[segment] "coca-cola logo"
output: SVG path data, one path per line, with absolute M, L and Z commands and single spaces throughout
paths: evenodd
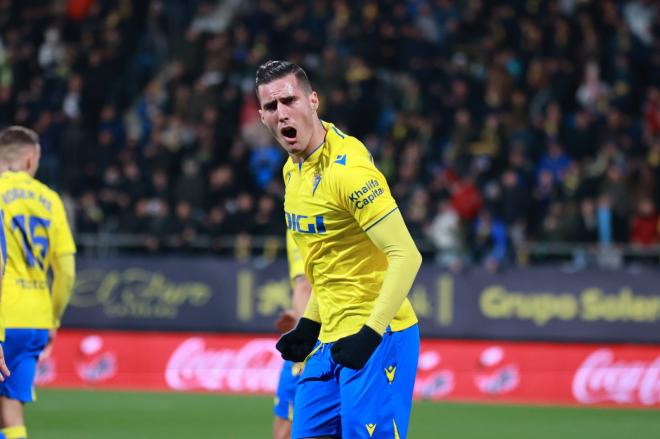
M 588 404 L 610 401 L 622 404 L 640 403 L 646 405 L 652 405 L 660 403 L 660 356 L 650 361 L 634 361 L 616 360 L 613 351 L 609 349 L 599 349 L 588 356 L 578 369 L 573 379 L 572 390 L 574 398 L 581 403 Z
M 194 337 L 186 340 L 174 351 L 168 362 L 164 377 L 169 387 L 176 390 L 185 390 L 200 389 L 218 391 L 247 392 L 263 392 L 272 393 L 276 388 L 283 361 L 276 350 L 272 339 L 253 339 L 237 349 L 225 348 L 214 349 L 207 348 L 204 338 Z
M 513 391 L 518 387 L 520 380 L 520 375 L 518 366 L 514 363 L 506 363 L 504 349 L 499 346 L 492 346 L 483 350 L 479 358 L 477 370 L 474 377 L 474 382 L 476 386 L 482 393 L 490 395 L 501 395 Z

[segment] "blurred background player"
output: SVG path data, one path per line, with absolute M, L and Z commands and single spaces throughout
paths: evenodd
M 296 438 L 323 437 L 406 437 L 419 352 L 419 331 L 416 317 L 407 296 L 421 263 L 421 257 L 410 235 L 384 177 L 376 168 L 368 151 L 360 141 L 343 133 L 332 124 L 320 121 L 317 112 L 319 100 L 304 71 L 297 65 L 284 61 L 268 61 L 260 66 L 256 75 L 256 86 L 262 122 L 290 156 L 283 170 L 285 185 L 285 217 L 296 244 L 303 254 L 305 269 L 313 290 L 303 316 L 295 328 L 281 337 L 276 346 L 285 360 L 306 361 L 295 399 L 292 434 Z
M 4 274 L 7 261 L 7 253 L 6 238 L 4 224 L 2 221 L 3 215 L 2 211 L 0 209 L 0 262 L 1 266 L 0 271 L 0 301 L 2 296 L 2 278 L 4 278 Z M 5 377 L 11 374 L 7 367 L 4 355 L 3 344 L 5 336 L 5 332 L 4 323 L 2 319 L 2 314 L 0 311 L 0 382 L 4 381 Z M 0 432 L 0 439 L 5 439 L 4 433 Z
M 311 286 L 304 273 L 304 267 L 302 255 L 296 246 L 291 233 L 287 230 L 286 237 L 287 257 L 289 268 L 289 274 L 292 287 L 292 308 L 281 313 L 276 323 L 277 329 L 281 332 L 286 332 L 293 329 L 304 312 L 311 293 Z M 273 427 L 273 439 L 287 439 L 291 437 L 291 428 L 296 390 L 300 375 L 303 369 L 303 363 L 297 363 L 290 361 L 285 361 L 281 373 L 276 394 L 274 410 L 275 417 Z
M 61 199 L 56 193 L 34 178 L 40 159 L 40 148 L 38 135 L 30 129 L 19 126 L 12 126 L 0 132 L 0 208 L 3 212 L 7 249 L 12 256 L 8 261 L 2 287 L 2 310 L 6 331 L 4 346 L 7 363 L 12 373 L 0 386 L 0 412 L 3 432 L 7 439 L 27 438 L 22 405 L 35 399 L 33 386 L 38 358 L 43 349 L 52 342 L 73 288 L 75 276 L 75 258 L 76 248 Z M 48 278 L 52 267 L 52 299 Z

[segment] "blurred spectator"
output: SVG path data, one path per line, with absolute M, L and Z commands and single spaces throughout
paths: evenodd
M 226 223 L 226 232 L 230 235 L 241 233 L 248 233 L 252 232 L 254 225 L 254 198 L 248 193 L 244 192 L 239 194 L 235 201 L 233 201 L 227 204 L 228 216 Z
M 548 146 L 547 151 L 541 158 L 537 170 L 538 175 L 546 172 L 550 174 L 554 182 L 558 182 L 562 181 L 564 174 L 570 163 L 569 157 L 565 154 L 561 145 L 556 142 L 550 142 Z
M 278 236 L 281 231 L 286 227 L 282 215 L 278 214 L 281 212 L 277 209 L 275 200 L 271 196 L 263 195 L 258 199 L 256 211 L 254 215 L 254 227 L 251 232 L 259 235 L 268 236 Z
M 99 191 L 99 199 L 104 215 L 109 218 L 116 218 L 125 209 L 129 207 L 131 201 L 128 195 L 123 192 L 123 181 L 120 169 L 116 166 L 110 166 L 105 169 L 101 187 Z
M 530 199 L 529 190 L 520 178 L 518 173 L 512 169 L 508 169 L 502 174 L 501 181 L 502 188 L 501 203 L 501 218 L 508 224 L 514 224 L 520 221 L 525 221 L 528 211 Z
M 618 165 L 612 165 L 607 168 L 606 174 L 601 187 L 601 197 L 607 198 L 607 203 L 610 207 L 611 215 L 612 238 L 617 242 L 622 242 L 628 239 L 629 224 L 628 224 L 631 207 L 630 192 L 624 179 L 623 170 Z
M 592 112 L 601 112 L 607 107 L 610 90 L 608 86 L 600 78 L 600 67 L 594 62 L 589 62 L 585 68 L 584 79 L 577 91 L 576 100 L 585 108 Z
M 645 45 L 649 45 L 653 42 L 652 26 L 655 16 L 658 12 L 658 5 L 648 1 L 633 1 L 625 3 L 624 12 L 624 17 L 628 26 L 633 34 L 639 38 Z
M 79 199 L 77 209 L 77 214 L 75 219 L 76 233 L 96 233 L 100 231 L 104 221 L 104 216 L 103 211 L 97 202 L 96 195 L 93 191 L 85 191 Z
M 427 191 L 421 187 L 415 187 L 411 193 L 407 203 L 403 206 L 403 213 L 407 219 L 407 225 L 410 232 L 413 237 L 419 239 L 423 237 L 429 215 L 428 209 L 429 201 L 429 197 Z
M 58 65 L 62 62 L 65 55 L 65 48 L 60 37 L 60 31 L 55 27 L 48 27 L 44 34 L 44 40 L 39 49 L 38 58 L 40 67 L 49 73 L 52 73 Z
M 592 157 L 596 151 L 596 135 L 591 115 L 587 110 L 581 109 L 576 112 L 572 121 L 566 128 L 566 142 L 568 154 L 573 158 L 577 160 L 581 160 L 587 157 Z
M 82 80 L 81 76 L 77 74 L 73 74 L 68 81 L 68 85 L 67 92 L 63 99 L 62 108 L 66 116 L 70 119 L 76 119 L 80 117 L 81 111 L 81 100 Z
M 211 209 L 217 206 L 224 206 L 225 203 L 236 195 L 237 191 L 234 183 L 235 179 L 233 169 L 228 165 L 223 165 L 212 170 L 209 177 L 209 181 L 207 187 L 207 195 L 206 199 L 207 203 L 206 209 Z
M 175 210 L 175 216 L 172 230 L 174 237 L 174 247 L 181 249 L 188 248 L 193 245 L 197 237 L 201 227 L 201 225 L 193 216 L 193 211 L 190 203 L 182 200 L 177 203 Z
M 276 145 L 269 144 L 256 147 L 252 149 L 249 168 L 256 184 L 259 189 L 264 189 L 269 186 L 273 179 L 281 173 L 281 164 L 283 161 L 283 154 L 280 147 Z
M 648 136 L 656 136 L 660 135 L 660 89 L 657 87 L 649 87 L 643 107 L 645 125 L 643 125 Z
M 470 243 L 470 247 L 476 260 L 482 264 L 488 271 L 495 272 L 502 268 L 507 261 L 508 251 L 507 233 L 504 225 L 500 220 L 493 218 L 489 211 L 483 209 L 474 223 Z
M 655 209 L 652 201 L 647 198 L 643 198 L 639 203 L 636 214 L 633 218 L 630 234 L 630 239 L 631 243 L 646 246 L 655 244 L 660 242 L 660 219 Z
M 477 189 L 470 178 L 466 178 L 462 181 L 457 181 L 451 185 L 451 201 L 452 205 L 462 220 L 467 221 L 474 219 L 480 210 L 483 203 L 482 198 Z
M 433 243 L 438 251 L 437 261 L 441 266 L 449 268 L 454 271 L 458 271 L 462 268 L 461 247 L 461 238 L 460 219 L 457 213 L 452 206 L 449 200 L 443 199 L 438 202 L 436 214 L 427 230 L 427 234 L 429 238 Z
M 194 208 L 203 208 L 204 206 L 206 183 L 198 163 L 193 159 L 190 158 L 183 161 L 181 168 L 182 172 L 174 187 L 174 199 L 178 201 L 186 201 Z
M 573 205 L 569 204 L 563 204 L 559 202 L 554 202 L 549 206 L 548 211 L 543 220 L 541 227 L 541 232 L 540 237 L 542 241 L 549 242 L 557 242 L 562 243 L 570 240 L 576 227 L 576 219 L 573 210 Z
M 589 198 L 586 198 L 581 201 L 575 236 L 573 240 L 574 242 L 594 243 L 598 241 L 599 233 L 599 229 L 598 220 L 596 212 L 596 206 L 593 199 Z
M 597 212 L 598 242 L 603 246 L 609 246 L 612 242 L 614 233 L 613 230 L 613 219 L 611 199 L 606 195 L 601 195 L 598 201 Z
M 123 180 L 121 184 L 121 191 L 126 198 L 124 202 L 123 208 L 126 208 L 129 203 L 132 207 L 137 200 L 144 198 L 147 194 L 146 186 L 143 180 L 140 168 L 135 162 L 130 161 L 123 164 Z

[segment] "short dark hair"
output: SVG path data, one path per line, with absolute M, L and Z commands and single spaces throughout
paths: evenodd
M 267 84 L 290 74 L 294 74 L 297 80 L 299 85 L 305 88 L 311 92 L 312 89 L 311 84 L 305 71 L 298 65 L 287 61 L 277 60 L 269 60 L 258 67 L 256 74 L 255 88 L 258 90 L 259 86 Z
M 0 131 L 0 161 L 12 161 L 22 156 L 24 153 L 32 148 L 39 148 L 39 136 L 35 131 L 26 127 L 16 125 L 14 126 L 10 126 Z
M 10 126 L 0 131 L 0 148 L 15 145 L 39 145 L 39 135 L 33 130 L 23 126 L 13 125 L 15 126 Z

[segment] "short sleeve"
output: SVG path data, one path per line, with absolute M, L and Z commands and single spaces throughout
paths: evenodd
M 64 207 L 60 198 L 56 195 L 53 205 L 53 224 L 54 226 L 52 239 L 53 241 L 53 245 L 52 249 L 54 253 L 59 255 L 64 254 L 76 254 L 76 246 L 67 219 Z
M 368 157 L 353 157 L 346 155 L 334 164 L 333 176 L 334 180 L 334 193 L 337 198 L 336 202 L 352 215 L 363 230 L 367 230 L 390 213 L 397 209 L 397 205 L 394 199 L 384 176 L 376 167 Z

